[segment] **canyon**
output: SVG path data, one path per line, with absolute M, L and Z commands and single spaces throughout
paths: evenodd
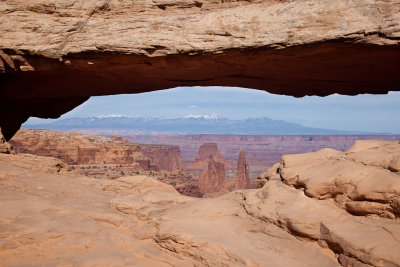
M 200 173 L 189 169 L 191 165 L 198 155 L 199 147 L 205 143 L 216 143 L 222 157 L 232 166 L 237 166 L 237 156 L 240 150 L 246 150 L 246 158 L 249 164 L 249 173 L 252 180 L 256 179 L 258 175 L 280 160 L 283 155 L 288 154 L 294 154 L 317 151 L 323 148 L 330 148 L 342 151 L 349 149 L 356 140 L 368 140 L 372 139 L 377 140 L 396 141 L 400 141 L 400 136 L 396 135 L 331 135 L 327 136 L 311 135 L 298 136 L 296 135 L 276 136 L 226 135 L 177 135 L 141 136 L 129 135 L 126 138 L 135 143 L 160 144 L 177 145 L 180 147 L 182 160 L 184 168 L 196 176 Z M 235 168 L 226 167 L 226 174 L 228 179 L 234 178 L 236 174 Z
M 264 185 L 257 189 L 237 190 L 219 197 L 202 199 L 180 195 L 172 186 L 162 183 L 152 176 L 140 175 L 125 176 L 114 179 L 96 179 L 79 176 L 58 159 L 26 154 L 0 154 L 0 189 L 1 193 L 0 246 L 0 258 L 3 266 L 32 265 L 127 266 L 312 266 L 400 266 L 400 226 L 399 222 L 400 172 L 399 162 L 400 142 L 368 141 L 357 142 L 345 152 L 331 149 L 323 149 L 316 152 L 283 156 L 280 162 L 265 174 Z
M 143 174 L 155 177 L 159 180 L 174 186 L 182 194 L 198 197 L 214 197 L 234 190 L 250 188 L 249 168 L 244 156 L 244 151 L 240 151 L 237 166 L 237 177 L 226 180 L 226 168 L 233 169 L 232 165 L 225 161 L 219 151 L 216 143 L 205 143 L 200 146 L 198 155 L 194 161 L 188 168 L 188 172 L 183 170 L 179 146 L 146 144 L 135 144 L 122 137 L 116 136 L 107 137 L 72 133 L 65 133 L 47 130 L 20 130 L 10 141 L 11 145 L 4 141 L 4 146 L 14 147 L 17 154 L 30 154 L 41 156 L 55 157 L 70 165 L 75 173 L 95 178 L 105 178 L 112 179 L 131 174 Z

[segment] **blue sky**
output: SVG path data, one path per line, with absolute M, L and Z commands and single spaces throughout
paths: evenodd
M 333 95 L 326 97 L 309 97 L 297 98 L 279 95 L 275 95 L 262 91 L 242 88 L 228 87 L 181 87 L 172 89 L 139 94 L 105 96 L 93 97 L 88 101 L 60 118 L 77 117 L 86 117 L 102 115 L 118 114 L 132 116 L 147 116 L 165 118 L 174 118 L 183 117 L 191 114 L 196 115 L 217 114 L 232 119 L 244 119 L 250 117 L 266 117 L 294 122 L 307 126 L 330 129 L 348 130 L 372 132 L 400 133 L 400 92 L 391 92 L 386 95 L 365 95 L 351 96 Z M 31 118 L 28 123 L 45 122 L 42 120 Z M 55 120 L 45 120 L 50 122 Z

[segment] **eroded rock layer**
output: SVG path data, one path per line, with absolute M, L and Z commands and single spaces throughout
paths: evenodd
M 180 150 L 179 146 L 157 145 L 145 145 L 137 144 L 140 148 L 143 155 L 150 159 L 151 164 L 154 165 L 157 171 L 166 171 L 175 173 L 183 170 L 182 161 L 180 155 Z
M 14 146 L 17 153 L 28 153 L 43 156 L 49 156 L 58 158 L 71 165 L 106 164 L 135 164 L 144 170 L 149 170 L 175 172 L 182 170 L 182 162 L 180 156 L 180 150 L 178 146 L 134 144 L 126 139 L 116 136 L 109 138 L 101 136 L 57 132 L 48 130 L 20 130 L 13 138 L 10 142 Z
M 128 145 L 124 140 L 111 139 L 103 136 L 85 135 L 73 133 L 65 133 L 46 130 L 21 130 L 14 137 L 11 142 L 15 148 L 16 153 L 28 153 L 43 156 L 48 156 L 58 158 L 71 165 L 98 164 L 106 164 L 110 163 L 117 164 L 139 164 L 143 169 L 148 169 L 150 165 L 150 160 L 143 154 L 139 145 L 133 144 Z
M 136 93 L 179 86 L 212 85 L 238 86 L 265 90 L 273 93 L 297 96 L 312 95 L 375 93 L 385 93 L 391 90 L 400 90 L 400 55 L 399 51 L 400 23 L 400 0 L 378 1 L 369 0 L 351 1 L 342 0 L 254 1 L 139 1 L 91 0 L 62 2 L 50 0 L 40 1 L 27 1 L 7 0 L 0 3 L 0 87 L 0 126 L 8 141 L 28 117 L 57 117 L 87 100 L 89 96 L 125 93 Z
M 225 169 L 232 169 L 232 166 L 227 162 L 225 160 L 218 149 L 217 143 L 205 143 L 201 145 L 200 144 L 198 156 L 195 159 L 187 168 L 187 169 L 192 170 L 203 170 L 203 171 L 207 170 L 210 158 L 213 158 L 214 161 L 219 162 L 223 164 Z
M 217 198 L 207 199 L 196 199 L 180 195 L 172 187 L 147 176 L 129 176 L 111 180 L 98 180 L 72 176 L 57 160 L 38 156 L 12 155 L 0 154 L 0 260 L 4 266 L 27 265 L 46 265 L 171 266 L 400 266 L 400 224 L 396 214 L 399 182 L 398 171 L 390 171 L 397 162 L 399 142 L 387 142 L 360 142 L 347 152 L 327 150 L 299 155 L 284 156 L 277 171 L 283 180 L 268 179 L 261 189 L 235 191 Z M 372 203 L 390 204 L 394 217 L 372 213 L 354 213 L 332 200 L 333 194 L 344 195 L 344 203 L 368 201 Z M 338 187 L 350 185 L 346 190 L 338 191 Z M 276 170 L 268 173 L 273 176 L 277 174 Z

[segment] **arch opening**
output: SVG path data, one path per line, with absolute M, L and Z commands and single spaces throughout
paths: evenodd
M 1 52 L 5 72 L 1 73 L 0 124 L 5 137 L 8 141 L 19 128 L 29 117 L 56 118 L 87 100 L 90 96 L 129 93 L 138 93 L 171 88 L 179 86 L 237 86 L 262 90 L 276 94 L 288 95 L 299 97 L 310 95 L 326 96 L 335 93 L 349 95 L 369 93 L 380 94 L 399 90 L 400 78 L 398 71 L 400 67 L 400 54 L 397 46 L 384 46 L 349 43 L 345 41 L 331 41 L 310 45 L 279 49 L 230 49 L 215 53 L 193 54 L 189 52 L 177 55 L 151 57 L 105 53 L 86 53 L 70 54 L 58 59 L 52 59 L 40 56 L 16 55 L 9 51 Z

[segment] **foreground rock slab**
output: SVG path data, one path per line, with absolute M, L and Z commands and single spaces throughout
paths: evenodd
M 336 266 L 400 266 L 400 224 L 397 218 L 373 215 L 353 214 L 341 206 L 332 197 L 319 197 L 306 193 L 306 189 L 294 186 L 284 180 L 276 180 L 276 171 L 266 172 L 275 178 L 266 180 L 263 188 L 235 191 L 220 197 L 211 199 L 197 199 L 181 195 L 172 187 L 147 176 L 127 176 L 112 180 L 101 180 L 72 176 L 68 171 L 62 176 L 55 166 L 58 160 L 36 156 L 22 160 L 22 155 L 1 155 L 0 160 L 0 259 L 4 266 L 31 264 L 38 265 L 88 265 L 105 264 L 111 266 Z M 302 162 L 306 167 L 309 162 L 327 160 L 345 153 L 349 158 L 352 153 L 326 150 L 300 156 L 294 161 L 294 155 L 283 158 L 278 171 L 282 178 L 286 168 L 293 168 Z M 380 144 L 373 149 L 396 150 L 397 143 Z M 390 179 L 392 172 L 384 168 L 385 174 L 381 179 Z M 313 165 L 318 174 L 318 168 L 325 168 L 323 164 Z M 383 169 L 379 164 L 375 166 L 363 166 Z M 358 152 L 352 151 L 360 157 L 363 149 Z M 388 190 L 389 196 L 393 194 L 394 190 Z M 34 169 L 39 164 L 41 169 Z
M 400 217 L 399 203 L 400 199 L 400 174 L 398 170 L 398 160 L 400 153 L 400 142 L 366 140 L 356 142 L 348 151 L 342 152 L 331 149 L 324 149 L 317 152 L 294 155 L 286 155 L 282 157 L 279 174 L 284 183 L 298 188 L 302 188 L 307 196 L 319 199 L 334 199 L 338 206 L 356 215 L 373 215 L 395 219 Z

